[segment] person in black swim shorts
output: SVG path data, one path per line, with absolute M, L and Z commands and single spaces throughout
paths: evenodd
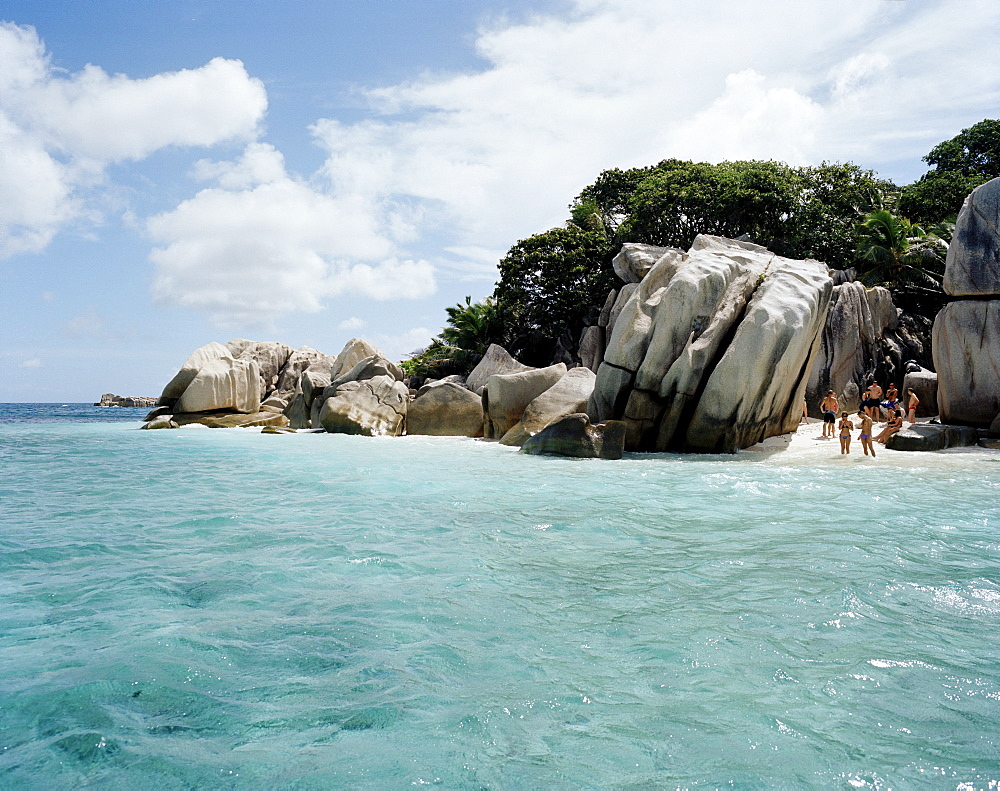
M 833 437 L 835 432 L 836 414 L 839 408 L 838 401 L 833 390 L 828 390 L 826 397 L 820 402 L 820 408 L 823 414 L 823 430 L 822 437 Z

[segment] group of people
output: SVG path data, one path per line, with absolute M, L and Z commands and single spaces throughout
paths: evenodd
M 874 442 L 885 444 L 888 438 L 899 431 L 904 423 L 903 410 L 898 401 L 898 390 L 892 382 L 884 392 L 876 382 L 872 381 L 864 392 L 858 412 L 860 434 L 858 438 L 862 445 L 865 455 L 875 456 Z M 847 411 L 841 411 L 839 424 L 836 417 L 840 405 L 833 390 L 829 390 L 820 404 L 824 422 L 822 437 L 834 438 L 835 430 L 839 430 L 841 454 L 850 454 L 851 432 L 856 428 Z M 916 423 L 916 410 L 920 401 L 911 387 L 906 392 L 907 421 L 911 424 Z M 877 436 L 873 437 L 875 422 L 881 422 L 881 408 L 886 408 L 888 417 L 885 427 Z

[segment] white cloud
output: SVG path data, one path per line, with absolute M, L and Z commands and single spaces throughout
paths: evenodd
M 42 359 L 38 358 L 30 358 L 32 359 L 27 359 L 20 362 L 18 367 L 23 368 L 39 368 L 43 367 Z
M 997 72 L 981 66 L 995 58 L 996 38 L 981 32 L 1000 24 L 1000 8 L 994 0 L 970 0 L 960 11 L 925 2 L 886 3 L 881 0 L 839 0 L 816 4 L 787 1 L 702 3 L 650 0 L 577 0 L 569 12 L 481 30 L 476 46 L 489 65 L 480 72 L 428 77 L 368 92 L 381 117 L 347 125 L 334 119 L 319 120 L 312 129 L 329 156 L 322 172 L 336 191 L 372 197 L 385 222 L 397 200 L 417 201 L 424 208 L 424 227 L 451 228 L 448 249 L 504 249 L 517 239 L 565 220 L 567 202 L 605 167 L 649 164 L 668 157 L 708 159 L 771 158 L 798 163 L 853 159 L 869 165 L 872 159 L 918 158 L 957 127 L 930 133 L 925 118 L 973 111 L 973 121 L 994 110 L 998 93 Z M 915 121 L 926 131 L 914 136 Z
M 436 290 L 434 269 L 427 261 L 400 260 L 393 255 L 394 245 L 376 226 L 377 216 L 363 196 L 336 197 L 319 191 L 285 173 L 278 154 L 268 146 L 253 145 L 237 163 L 198 163 L 201 175 L 214 175 L 235 189 L 207 188 L 171 211 L 150 218 L 147 228 L 157 246 L 150 255 L 157 271 L 152 290 L 157 299 L 208 313 L 218 326 L 268 326 L 280 315 L 295 312 L 317 312 L 326 296 L 357 293 L 377 300 L 424 297 Z
M 338 329 L 346 331 L 352 331 L 364 328 L 367 325 L 365 321 L 357 317 L 350 317 L 342 321 L 337 325 Z
M 372 341 L 389 360 L 399 360 L 403 359 L 412 352 L 426 347 L 437 333 L 421 326 L 409 330 L 399 334 L 380 334 L 375 336 Z
M 133 80 L 123 75 L 109 75 L 93 64 L 71 75 L 53 68 L 43 45 L 34 29 L 0 21 L 0 257 L 44 249 L 56 232 L 85 212 L 79 189 L 99 182 L 106 164 L 126 160 L 138 160 L 165 146 L 206 146 L 230 139 L 253 139 L 268 104 L 262 82 L 248 76 L 241 62 L 217 58 L 202 67 Z

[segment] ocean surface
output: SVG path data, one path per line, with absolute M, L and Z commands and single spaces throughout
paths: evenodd
M 618 462 L 531 457 L 491 443 L 449 438 L 368 438 L 317 434 L 263 435 L 252 429 L 137 431 L 143 411 L 82 405 L 0 405 L 0 789 L 395 788 L 434 786 L 451 789 L 890 788 L 996 788 L 1000 768 L 1000 452 L 963 449 L 934 454 L 881 454 L 878 459 L 754 452 L 727 456 L 631 455 Z

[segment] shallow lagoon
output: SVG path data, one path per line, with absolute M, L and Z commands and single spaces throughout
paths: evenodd
M 1000 777 L 1000 454 L 983 450 L 841 458 L 832 446 L 722 457 L 633 456 L 618 462 L 527 457 L 493 443 L 437 438 L 372 439 L 323 435 L 263 435 L 250 430 L 137 432 L 131 422 L 31 424 L 0 424 L 0 786 L 17 788 L 256 787 L 466 788 L 833 787 L 983 787 Z

